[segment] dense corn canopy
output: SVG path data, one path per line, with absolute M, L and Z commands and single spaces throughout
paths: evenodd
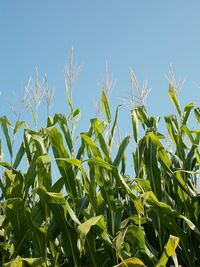
M 68 93 L 67 97 L 70 110 L 69 115 L 56 114 L 52 117 L 48 117 L 47 125 L 40 129 L 31 130 L 24 121 L 19 120 L 13 125 L 6 116 L 0 118 L 2 130 L 1 140 L 5 147 L 1 148 L 1 162 L 2 172 L 0 182 L 1 191 L 0 214 L 0 261 L 3 266 L 78 266 L 104 267 L 143 266 L 152 267 L 178 265 L 190 267 L 199 266 L 200 260 L 199 246 L 200 242 L 200 230 L 199 226 L 200 214 L 198 183 L 200 156 L 199 152 L 200 130 L 189 129 L 188 122 L 192 113 L 200 124 L 200 109 L 189 103 L 182 111 L 174 89 L 170 84 L 169 89 L 169 97 L 174 105 L 177 116 L 173 114 L 165 117 L 166 128 L 168 132 L 167 138 L 158 131 L 159 118 L 149 116 L 143 103 L 133 107 L 127 117 L 132 125 L 133 134 L 122 139 L 117 150 L 112 148 L 117 125 L 119 106 L 114 113 L 110 110 L 106 90 L 102 91 L 101 103 L 105 118 L 101 119 L 97 118 L 91 120 L 89 129 L 75 136 L 75 130 L 80 114 L 80 109 L 74 109 Z M 126 169 L 126 158 L 133 160 L 134 177 L 129 176 Z M 22 139 L 17 152 L 13 150 L 13 141 L 16 137 L 21 140 L 19 135 L 23 132 Z M 7 162 L 3 161 L 2 157 L 4 149 L 8 151 L 11 160 Z M 135 143 L 135 147 L 131 154 L 126 152 L 131 139 Z M 59 172 L 52 172 L 57 165 Z M 167 144 L 170 138 L 172 150 Z M 32 111 L 33 117 L 36 123 L 37 118 Z M 142 127 L 142 134 L 137 130 Z

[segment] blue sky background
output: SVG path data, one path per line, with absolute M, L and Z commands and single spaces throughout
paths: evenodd
M 89 119 L 95 116 L 95 107 L 94 103 L 102 91 L 100 87 L 105 71 L 106 60 L 113 77 L 117 80 L 110 103 L 113 107 L 121 103 L 120 97 L 128 96 L 130 91 L 129 70 L 131 66 L 134 70 L 141 85 L 143 79 L 147 79 L 151 92 L 147 102 L 149 112 L 156 115 L 174 112 L 167 96 L 167 81 L 165 77 L 169 70 L 169 63 L 173 64 L 176 76 L 186 77 L 186 81 L 181 94 L 181 102 L 185 104 L 197 100 L 200 95 L 200 91 L 194 83 L 200 84 L 200 2 L 196 0 L 189 1 L 175 0 L 162 1 L 158 0 L 103 0 L 99 1 L 95 0 L 36 0 L 32 1 L 22 0 L 18 1 L 7 0 L 0 3 L 0 91 L 2 92 L 0 100 L 0 115 L 7 114 L 11 116 L 6 100 L 14 104 L 13 91 L 17 96 L 20 89 L 24 87 L 28 77 L 34 75 L 35 66 L 38 65 L 40 78 L 46 72 L 50 86 L 56 87 L 51 113 L 57 112 L 61 113 L 66 112 L 64 77 L 65 64 L 69 59 L 70 48 L 74 46 L 76 62 L 81 63 L 83 67 L 74 91 L 74 102 L 76 106 L 81 108 L 82 114 L 81 126 L 85 131 L 89 125 Z M 130 123 L 129 117 L 121 112 L 121 128 L 129 133 Z M 45 112 L 42 107 L 40 113 Z

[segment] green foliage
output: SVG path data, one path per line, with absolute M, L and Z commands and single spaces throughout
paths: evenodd
M 126 136 L 120 141 L 117 149 L 113 149 L 115 134 L 120 106 L 115 111 L 113 123 L 108 99 L 103 89 L 101 99 L 105 120 L 97 118 L 91 120 L 89 130 L 81 133 L 74 137 L 76 126 L 80 116 L 80 109 L 73 109 L 68 93 L 68 101 L 71 113 L 67 116 L 58 113 L 48 119 L 47 126 L 37 131 L 32 131 L 24 121 L 17 121 L 14 128 L 6 116 L 0 118 L 2 133 L 0 145 L 0 151 L 2 174 L 0 181 L 1 194 L 0 211 L 0 266 L 75 266 L 102 267 L 145 266 L 152 267 L 178 265 L 190 267 L 199 266 L 200 258 L 199 250 L 200 242 L 200 206 L 198 186 L 198 181 L 200 158 L 199 150 L 200 132 L 189 128 L 188 122 L 193 111 L 198 123 L 200 122 L 199 108 L 195 108 L 193 104 L 186 105 L 182 112 L 172 85 L 169 86 L 169 96 L 176 109 L 178 116 L 172 114 L 165 117 L 166 128 L 172 145 L 170 150 L 168 146 L 169 140 L 158 131 L 159 117 L 148 116 L 147 110 L 143 104 L 132 109 L 130 115 L 130 122 L 132 126 L 133 136 Z M 133 162 L 133 178 L 128 177 L 126 165 L 127 149 L 131 141 L 136 145 L 132 152 Z M 22 133 L 21 126 L 25 127 L 19 148 L 14 151 L 12 143 L 11 127 L 14 135 Z M 8 151 L 11 161 L 6 163 L 2 158 L 3 151 Z M 138 130 L 143 127 L 143 136 Z

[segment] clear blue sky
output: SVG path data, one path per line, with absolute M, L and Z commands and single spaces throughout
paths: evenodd
M 135 71 L 140 84 L 143 79 L 148 79 L 149 86 L 152 90 L 147 102 L 150 112 L 154 114 L 165 114 L 171 112 L 172 107 L 167 100 L 167 82 L 164 75 L 168 73 L 170 63 L 173 64 L 177 76 L 181 75 L 187 79 L 181 96 L 183 103 L 194 101 L 195 97 L 200 95 L 200 90 L 194 86 L 193 81 L 200 83 L 200 1 L 196 0 L 189 1 L 177 0 L 164 1 L 160 0 L 103 0 L 99 1 L 95 0 L 31 0 L 7 0 L 0 3 L 0 90 L 2 94 L 0 101 L 1 107 L 0 114 L 9 113 L 6 102 L 5 97 L 14 102 L 13 91 L 18 92 L 20 87 L 24 86 L 29 76 L 34 74 L 36 64 L 39 68 L 39 74 L 47 73 L 50 86 L 55 86 L 56 90 L 53 105 L 52 112 L 65 112 L 64 68 L 69 56 L 70 48 L 74 47 L 76 59 L 83 67 L 74 92 L 74 103 L 81 108 L 83 115 L 82 123 L 87 127 L 89 118 L 93 117 L 95 111 L 94 102 L 100 94 L 100 88 L 98 84 L 102 81 L 106 60 L 113 75 L 117 81 L 111 100 L 113 106 L 121 102 L 117 97 L 129 95 L 129 68 L 132 67 Z M 130 120 L 126 116 L 126 120 L 122 120 L 122 125 L 126 128 Z

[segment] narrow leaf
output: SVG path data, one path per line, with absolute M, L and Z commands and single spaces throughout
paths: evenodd
M 132 127 L 134 139 L 137 144 L 139 139 L 138 134 L 138 121 L 137 114 L 135 110 L 132 110 L 131 113 Z
M 107 97 L 104 88 L 102 91 L 101 100 L 102 106 L 108 122 L 110 123 L 111 121 L 111 116 L 110 109 Z
M 121 161 L 126 148 L 128 145 L 130 141 L 130 136 L 128 136 L 124 138 L 120 145 L 116 156 L 113 163 L 114 166 L 118 167 Z
M 181 110 L 178 102 L 177 97 L 175 93 L 173 85 L 169 84 L 168 94 L 177 111 L 179 115 L 180 117 L 181 115 Z
M 11 126 L 11 124 L 7 117 L 5 116 L 4 116 L 0 118 L 0 121 L 3 132 L 6 139 L 6 141 L 9 153 L 10 153 L 10 157 L 12 158 L 12 154 L 13 154 L 11 141 L 8 129 L 8 126 Z

